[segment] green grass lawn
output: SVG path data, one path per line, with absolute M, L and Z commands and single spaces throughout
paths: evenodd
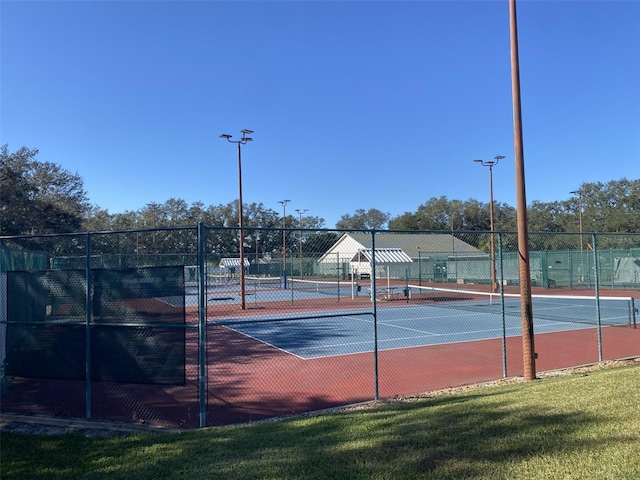
M 323 479 L 364 479 L 469 478 L 507 479 L 640 479 L 640 366 L 598 370 L 589 373 L 549 377 L 533 382 L 519 382 L 473 390 L 464 393 L 389 404 L 376 407 L 248 425 L 172 433 L 87 438 L 80 434 L 48 436 L 2 432 L 0 474 L 2 480 L 49 479 Z

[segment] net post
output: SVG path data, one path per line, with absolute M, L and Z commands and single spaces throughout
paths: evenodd
M 410 300 L 409 287 L 409 285 L 410 269 L 406 267 L 405 272 L 405 276 L 404 295 L 408 304 Z

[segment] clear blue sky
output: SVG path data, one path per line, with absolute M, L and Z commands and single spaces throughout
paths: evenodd
M 241 128 L 254 129 L 253 142 L 243 147 L 243 195 L 245 203 L 258 202 L 281 213 L 280 199 L 291 199 L 287 214 L 298 208 L 325 219 L 327 227 L 359 208 L 376 208 L 395 216 L 412 211 L 432 197 L 489 202 L 488 171 L 472 161 L 506 155 L 494 171 L 494 199 L 515 206 L 516 200 L 507 1 L 162 1 L 1 1 L 1 140 L 12 152 L 23 146 L 40 149 L 39 160 L 57 163 L 82 177 L 92 203 L 116 213 L 175 198 L 217 206 L 238 199 L 236 148 L 218 137 L 223 132 L 238 138 Z M 640 178 L 640 1 L 518 1 L 518 10 L 525 163 L 528 202 L 563 200 L 584 182 Z

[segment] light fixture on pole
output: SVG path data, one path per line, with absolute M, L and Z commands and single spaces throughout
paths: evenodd
M 303 267 L 302 244 L 302 234 L 303 236 L 302 227 L 302 215 L 307 212 L 308 212 L 308 209 L 296 209 L 296 211 L 299 215 L 299 225 L 300 229 L 299 242 L 299 258 L 300 274 L 300 278 L 303 279 Z
M 580 245 L 580 266 L 581 282 L 584 282 L 583 254 L 583 201 L 583 194 L 582 190 L 578 190 L 572 191 L 570 193 L 578 196 L 579 216 L 579 223 Z
M 498 164 L 499 160 L 506 158 L 501 155 L 496 155 L 493 160 L 486 161 L 479 159 L 473 161 L 479 163 L 483 166 L 489 167 L 490 195 L 490 228 L 491 236 L 490 234 L 491 248 L 491 274 L 492 292 L 498 292 L 498 286 L 496 276 L 495 246 L 494 231 L 494 210 L 493 191 L 492 170 L 494 166 Z
M 286 224 L 286 205 L 292 200 L 287 199 L 283 200 L 277 202 L 282 204 L 283 208 L 282 229 L 283 227 L 282 236 L 282 240 L 283 246 L 282 244 L 283 262 L 283 288 L 286 289 L 287 287 L 287 276 L 286 253 L 286 230 L 285 232 Z
M 239 241 L 239 253 L 240 257 L 239 262 L 240 276 L 241 310 L 246 308 L 245 298 L 246 294 L 245 285 L 245 273 L 244 250 L 243 221 L 242 177 L 241 156 L 241 146 L 253 140 L 252 138 L 248 136 L 254 133 L 252 130 L 246 129 L 241 130 L 242 136 L 239 140 L 231 140 L 232 136 L 228 134 L 221 134 L 220 138 L 225 138 L 228 142 L 237 144 L 238 172 L 238 187 L 239 191 L 238 204 L 238 217 L 239 231 L 238 235 Z

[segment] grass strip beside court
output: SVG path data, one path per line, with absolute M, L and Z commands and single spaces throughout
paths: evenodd
M 104 438 L 87 438 L 79 434 L 48 436 L 1 432 L 1 453 L 0 476 L 3 480 L 24 479 L 134 479 L 145 478 L 182 479 L 244 479 L 267 478 L 307 479 L 522 478 L 605 478 L 640 479 L 640 398 L 640 365 L 571 375 L 549 376 L 534 382 L 516 382 L 448 395 L 273 422 L 163 434 L 137 434 Z

